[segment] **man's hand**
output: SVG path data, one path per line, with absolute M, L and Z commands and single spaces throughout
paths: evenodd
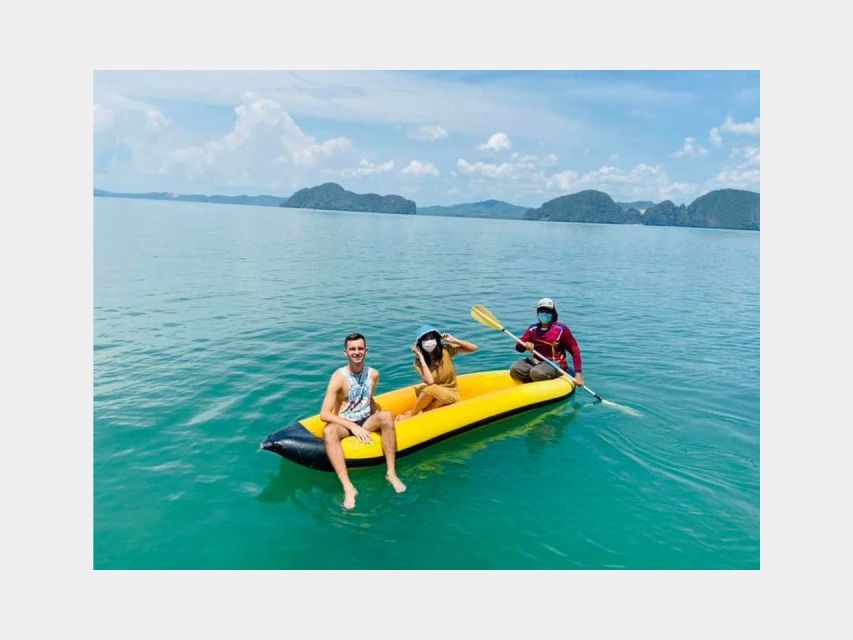
M 524 344 L 527 350 L 531 352 L 534 350 L 535 346 L 533 342 L 527 341 L 529 342 L 525 342 Z
M 584 381 L 583 374 L 580 372 L 576 372 L 575 376 L 574 376 L 578 386 L 582 386 L 584 385 Z
M 367 444 L 371 443 L 371 439 L 368 431 L 364 427 L 360 426 L 354 424 L 354 425 L 350 430 L 352 434 L 357 437 L 360 442 Z

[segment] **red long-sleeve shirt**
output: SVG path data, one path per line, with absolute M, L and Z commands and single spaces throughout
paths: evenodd
M 521 342 L 532 342 L 537 352 L 553 361 L 563 369 L 567 369 L 566 350 L 572 354 L 574 372 L 582 372 L 582 364 L 580 347 L 570 330 L 566 325 L 560 322 L 554 322 L 544 331 L 538 323 L 532 325 L 526 330 L 521 338 Z M 522 345 L 516 344 L 516 350 L 520 352 L 526 351 Z

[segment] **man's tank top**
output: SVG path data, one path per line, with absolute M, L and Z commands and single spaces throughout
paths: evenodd
M 344 376 L 348 386 L 347 400 L 339 412 L 340 416 L 354 422 L 361 422 L 371 415 L 371 398 L 372 392 L 371 367 L 366 367 L 357 375 L 352 373 L 348 366 L 340 369 Z

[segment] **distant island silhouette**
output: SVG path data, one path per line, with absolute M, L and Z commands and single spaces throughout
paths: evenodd
M 416 215 L 416 203 L 397 195 L 357 194 L 346 190 L 336 183 L 326 183 L 315 187 L 302 189 L 293 194 L 286 202 L 279 205 L 291 208 L 306 208 L 328 210 L 356 211 Z
M 616 202 L 605 192 L 594 190 L 586 190 L 552 199 L 533 209 L 495 200 L 440 206 L 418 207 L 415 202 L 398 195 L 359 194 L 346 190 L 337 183 L 325 183 L 314 187 L 301 189 L 289 197 L 268 195 L 188 195 L 164 192 L 136 193 L 118 193 L 95 189 L 94 197 L 107 197 L 183 201 L 348 211 L 374 212 L 413 215 L 491 218 L 566 222 L 619 224 L 760 230 L 760 193 L 736 189 L 722 189 L 711 191 L 697 198 L 689 205 L 675 205 L 670 199 L 657 203 L 650 201 Z

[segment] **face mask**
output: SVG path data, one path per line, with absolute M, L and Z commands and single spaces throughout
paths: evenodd
M 550 323 L 552 319 L 552 314 L 549 312 L 539 312 L 538 314 L 538 318 L 541 323 Z
M 433 339 L 428 340 L 424 340 L 421 345 L 424 350 L 429 353 L 435 349 L 437 345 L 437 341 Z

